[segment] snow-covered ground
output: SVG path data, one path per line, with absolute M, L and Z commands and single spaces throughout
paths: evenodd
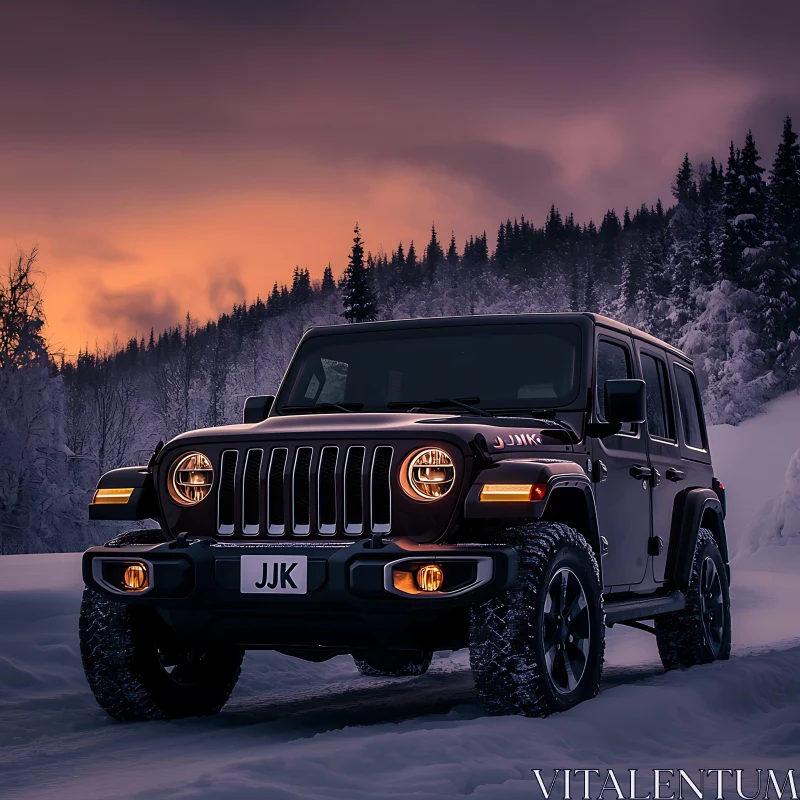
M 610 631 L 602 692 L 596 700 L 546 720 L 486 717 L 477 702 L 464 651 L 438 657 L 426 677 L 394 680 L 359 678 L 349 657 L 315 665 L 271 653 L 248 653 L 239 687 L 223 713 L 213 719 L 127 725 L 112 722 L 95 704 L 83 679 L 77 647 L 77 613 L 81 589 L 77 554 L 0 557 L 0 798 L 233 798 L 540 797 L 532 768 L 654 769 L 745 768 L 800 768 L 800 609 L 796 573 L 800 565 L 800 534 L 791 508 L 796 498 L 784 490 L 787 466 L 800 445 L 800 397 L 789 394 L 769 405 L 764 414 L 735 428 L 721 426 L 710 431 L 716 467 L 730 495 L 729 529 L 735 550 L 733 591 L 734 651 L 732 661 L 665 675 L 651 636 L 621 627 Z

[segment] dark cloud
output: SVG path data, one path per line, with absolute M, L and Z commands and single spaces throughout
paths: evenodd
M 518 208 L 529 206 L 540 196 L 553 196 L 557 193 L 560 170 L 551 157 L 542 150 L 519 148 L 491 141 L 476 141 L 472 142 L 456 142 L 444 145 L 422 145 L 403 153 L 396 153 L 398 159 L 405 159 L 409 164 L 444 173 L 451 177 L 460 178 L 473 185 L 481 192 L 489 192 L 500 200 Z
M 752 131 L 762 157 L 762 166 L 768 169 L 782 132 L 783 121 L 787 114 L 796 120 L 795 129 L 800 128 L 800 92 L 767 92 L 741 110 L 735 121 L 735 129 L 731 136 L 736 146 L 743 147 L 745 135 L 748 130 Z M 727 149 L 724 155 L 727 157 Z
M 158 289 L 146 287 L 139 287 L 130 289 L 118 290 L 101 287 L 88 301 L 87 312 L 94 324 L 126 337 L 135 333 L 141 335 L 153 328 L 157 331 L 179 324 L 182 317 L 178 301 L 170 294 Z
M 76 237 L 72 235 L 65 235 L 52 243 L 49 249 L 52 257 L 59 260 L 70 261 L 83 261 L 87 260 L 101 262 L 109 265 L 134 263 L 141 261 L 141 257 L 136 253 L 119 248 L 111 241 L 103 236 L 90 236 Z
M 136 261 L 137 280 L 164 283 L 167 293 L 102 291 L 89 305 L 99 325 L 120 331 L 175 323 L 185 308 L 194 290 L 203 313 L 228 307 L 277 280 L 288 281 L 295 262 L 313 267 L 345 255 L 352 220 L 370 221 L 369 241 L 388 242 L 426 235 L 430 219 L 461 238 L 522 214 L 540 223 L 552 202 L 581 220 L 600 219 L 606 208 L 665 200 L 684 151 L 695 161 L 725 157 L 731 137 L 740 145 L 751 126 L 768 168 L 786 112 L 800 117 L 800 3 L 790 0 L 660 3 L 624 0 L 602 3 L 557 3 L 544 0 L 405 0 L 401 3 L 348 0 L 29 0 L 5 4 L 0 59 L 0 103 L 4 111 L 0 140 L 0 227 L 7 237 L 53 243 L 48 268 L 55 279 L 84 259 L 102 271 Z M 185 281 L 194 266 L 227 260 L 239 268 L 205 270 L 198 286 Z
M 241 266 L 237 261 L 228 261 L 209 269 L 210 280 L 208 290 L 208 296 L 211 307 L 219 311 L 227 311 L 235 304 L 241 304 L 248 299 L 247 289 L 240 276 Z

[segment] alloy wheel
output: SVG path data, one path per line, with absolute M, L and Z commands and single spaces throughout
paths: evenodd
M 560 568 L 551 578 L 544 604 L 543 635 L 544 651 L 547 669 L 553 687 L 561 694 L 568 694 L 576 689 L 584 674 L 590 650 L 590 621 L 588 604 L 583 586 L 575 573 L 567 568 Z
M 703 562 L 701 573 L 700 600 L 702 621 L 707 640 L 716 658 L 720 651 L 722 644 L 725 619 L 722 584 L 716 564 L 711 557 L 706 557 Z

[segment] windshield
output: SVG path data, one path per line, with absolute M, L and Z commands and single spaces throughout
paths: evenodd
M 568 405 L 576 399 L 580 388 L 581 330 L 573 324 L 517 324 L 509 325 L 496 324 L 366 331 L 309 338 L 299 349 L 278 400 L 277 410 L 338 404 L 362 411 L 398 410 L 395 405 L 456 398 L 488 410 L 549 410 Z

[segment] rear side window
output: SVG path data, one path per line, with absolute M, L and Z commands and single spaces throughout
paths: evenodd
M 706 449 L 702 413 L 696 381 L 694 375 L 686 369 L 675 365 L 675 375 L 677 392 L 685 444 L 690 447 L 698 449 Z
M 672 405 L 669 390 L 669 384 L 665 361 L 643 352 L 641 356 L 642 373 L 646 384 L 646 400 L 648 429 L 650 437 L 675 440 L 675 430 L 672 415 Z
M 626 379 L 633 377 L 629 350 L 621 344 L 601 339 L 597 344 L 596 393 L 600 420 L 605 421 L 605 382 L 609 380 Z M 632 433 L 635 429 L 628 424 L 623 427 L 623 432 Z

